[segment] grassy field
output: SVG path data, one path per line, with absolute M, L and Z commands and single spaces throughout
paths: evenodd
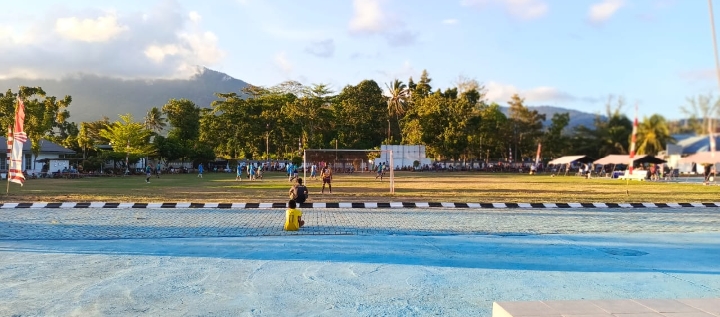
M 547 175 L 532 175 L 447 172 L 443 173 L 427 172 L 423 173 L 397 172 L 395 194 L 390 194 L 387 178 L 382 182 L 374 179 L 374 173 L 358 173 L 351 175 L 337 174 L 333 182 L 333 194 L 320 194 L 321 180 L 309 180 L 310 202 L 387 202 L 391 201 L 448 202 L 678 202 L 711 202 L 720 201 L 720 186 L 704 186 L 700 183 L 641 182 L 631 181 L 627 186 L 625 181 L 606 179 L 586 179 L 570 176 L 551 177 Z M 93 201 L 116 202 L 282 202 L 287 200 L 290 184 L 283 173 L 267 173 L 264 181 L 235 181 L 235 174 L 208 173 L 201 179 L 194 174 L 162 175 L 160 179 L 154 178 L 146 184 L 143 176 L 111 177 L 100 177 L 76 179 L 32 179 L 27 181 L 24 187 L 11 183 L 9 194 L 0 196 L 1 202 L 88 202 Z

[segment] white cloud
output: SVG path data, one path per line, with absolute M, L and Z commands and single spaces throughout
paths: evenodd
M 312 43 L 310 46 L 306 47 L 305 52 L 314 55 L 318 57 L 327 58 L 332 57 L 334 54 L 335 46 L 333 38 L 321 41 Z
M 384 0 L 353 0 L 354 14 L 349 24 L 350 33 L 356 35 L 383 35 L 390 46 L 404 46 L 414 44 L 417 40 L 417 34 L 408 29 L 404 22 L 394 16 L 387 14 L 380 5 Z
M 81 19 L 76 17 L 62 18 L 57 19 L 55 25 L 55 32 L 67 39 L 86 42 L 105 42 L 128 30 L 128 26 L 120 25 L 117 18 L 113 13 L 93 19 Z
M 521 98 L 525 98 L 526 101 L 530 103 L 553 103 L 557 102 L 561 103 L 566 102 L 575 102 L 579 101 L 586 102 L 596 102 L 596 98 L 579 98 L 573 95 L 553 87 L 546 86 L 542 86 L 524 90 L 519 89 L 516 86 L 503 84 L 492 81 L 485 85 L 487 92 L 487 97 L 489 101 L 503 105 L 507 103 L 513 94 L 519 94 Z
M 285 52 L 281 52 L 277 54 L 276 54 L 274 58 L 275 65 L 284 72 L 287 73 L 291 73 L 293 70 L 293 66 L 291 62 L 287 59 L 286 54 Z
M 452 25 L 458 24 L 460 22 L 456 19 L 446 19 L 442 21 L 443 24 Z
M 18 77 L 31 78 L 58 78 L 81 73 L 122 78 L 187 78 L 197 73 L 199 66 L 212 66 L 221 61 L 225 54 L 219 47 L 216 35 L 203 29 L 196 18 L 175 1 L 164 1 L 146 11 L 122 12 L 110 12 L 92 9 L 76 12 L 66 11 L 61 13 L 50 11 L 34 20 L 29 20 L 23 24 L 0 25 L 0 65 L 10 65 L 4 67 L 0 78 Z M 48 28 L 56 32 L 47 32 Z
M 529 20 L 539 18 L 546 15 L 549 10 L 548 4 L 542 0 L 461 0 L 461 5 L 475 7 L 481 9 L 483 9 L 488 6 L 499 6 L 504 7 L 507 12 L 511 15 L 522 19 Z
M 620 8 L 624 6 L 624 0 L 604 0 L 604 1 L 591 5 L 588 15 L 591 22 L 597 23 L 601 23 L 611 18 Z
M 145 56 L 156 63 L 162 63 L 165 59 L 166 56 L 173 56 L 178 54 L 180 50 L 176 45 L 149 45 L 144 52 Z
M 200 23 L 202 19 L 202 17 L 198 12 L 194 11 L 190 11 L 188 15 L 189 18 L 192 22 L 196 23 Z
M 11 26 L 6 26 L 0 25 L 0 43 L 5 42 L 12 44 L 26 45 L 33 42 L 33 37 L 29 33 L 18 30 Z
M 353 0 L 354 15 L 350 22 L 350 30 L 354 33 L 364 33 L 375 34 L 384 32 L 392 23 L 381 8 L 380 3 L 381 0 Z

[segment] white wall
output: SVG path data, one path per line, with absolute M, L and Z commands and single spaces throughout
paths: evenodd
M 70 164 L 69 160 L 57 160 L 59 156 L 57 155 L 40 154 L 37 158 L 33 159 L 33 163 L 34 167 L 32 166 L 26 168 L 29 173 L 34 173 L 39 174 L 42 170 L 42 168 L 45 163 L 41 162 L 35 162 L 35 161 L 48 158 L 53 160 L 49 160 L 49 168 L 48 172 L 56 172 L 65 168 L 70 168 Z
M 429 164 L 433 163 L 431 159 L 426 158 L 426 147 L 423 145 L 382 145 L 380 150 L 391 151 L 393 152 L 393 162 L 395 166 L 404 167 L 412 167 L 415 160 L 416 161 L 420 161 L 421 165 Z M 382 162 L 387 162 L 389 165 L 390 159 L 389 152 L 381 152 L 380 157 L 373 161 L 376 164 Z

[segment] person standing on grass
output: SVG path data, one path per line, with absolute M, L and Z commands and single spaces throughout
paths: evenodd
M 288 201 L 288 208 L 290 208 L 286 210 L 286 218 L 284 226 L 284 230 L 289 231 L 298 231 L 306 223 L 301 219 L 302 215 L 302 211 L 297 208 L 297 203 L 293 200 Z
M 317 178 L 317 166 L 316 164 L 312 164 L 311 169 L 311 179 L 316 180 Z
M 381 181 L 382 181 L 384 173 L 384 168 L 383 163 L 380 163 L 377 167 L 376 175 L 375 179 L 379 179 L 377 178 L 379 177 Z
M 321 172 L 321 178 L 323 182 L 322 187 L 321 193 L 324 193 L 325 186 L 327 183 L 329 190 L 329 191 L 332 195 L 332 189 L 331 185 L 332 177 L 332 173 L 331 169 L 326 166 Z
M 161 172 L 161 163 L 157 163 L 156 166 L 155 171 L 156 169 L 156 176 L 159 180 Z
M 236 181 L 241 181 L 242 175 L 242 166 L 239 162 L 236 168 Z
M 145 169 L 146 175 L 146 183 L 150 183 L 150 181 L 149 181 L 151 177 L 152 171 L 152 167 L 151 169 L 150 165 L 147 165 Z
M 255 180 L 256 178 L 256 172 L 254 164 L 250 164 L 249 166 L 250 180 Z
M 202 163 L 200 163 L 198 167 L 198 171 L 199 173 L 197 177 L 202 178 L 203 178 L 203 174 L 204 168 Z

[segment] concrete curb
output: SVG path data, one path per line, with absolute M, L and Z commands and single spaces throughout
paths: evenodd
M 368 209 L 385 208 L 447 208 L 470 209 L 531 209 L 554 208 L 686 208 L 720 208 L 720 202 L 710 203 L 451 203 L 429 202 L 344 202 L 328 203 L 314 202 L 312 203 L 301 203 L 299 208 L 364 208 Z M 269 203 L 197 203 L 185 202 L 139 203 L 127 202 L 123 203 L 111 202 L 64 202 L 60 203 L 34 202 L 32 203 L 0 203 L 0 209 L 47 208 L 61 208 L 65 209 L 78 208 L 104 208 L 127 209 L 133 208 L 148 209 L 171 208 L 202 208 L 235 209 L 282 208 L 286 208 L 287 204 L 283 202 Z

